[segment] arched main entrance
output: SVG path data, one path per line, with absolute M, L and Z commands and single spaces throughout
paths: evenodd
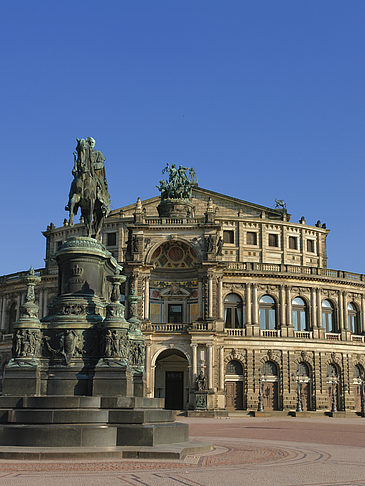
M 155 384 L 154 397 L 165 398 L 165 409 L 182 410 L 187 409 L 188 393 L 188 361 L 184 353 L 176 349 L 169 349 L 161 352 L 156 360 L 155 375 Z
M 244 408 L 243 387 L 243 368 L 240 362 L 236 360 L 232 360 L 227 363 L 226 369 L 225 383 L 226 405 L 226 410 L 241 410 Z

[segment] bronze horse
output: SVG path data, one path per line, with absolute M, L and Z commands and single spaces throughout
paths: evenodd
M 69 212 L 69 224 L 74 225 L 74 217 L 77 213 L 79 208 L 81 209 L 81 215 L 87 230 L 87 235 L 91 237 L 94 230 L 96 239 L 99 238 L 103 222 L 110 209 L 104 202 L 109 200 L 109 194 L 106 187 L 102 187 L 102 185 L 98 179 L 93 161 L 93 155 L 97 153 L 92 146 L 96 143 L 92 138 L 86 139 L 77 139 L 77 143 L 76 152 L 74 152 L 74 167 L 72 172 L 74 176 L 70 189 L 68 205 L 64 208 Z

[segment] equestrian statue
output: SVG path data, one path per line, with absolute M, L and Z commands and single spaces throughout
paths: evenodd
M 92 237 L 99 238 L 103 222 L 110 212 L 110 197 L 107 184 L 104 165 L 105 158 L 102 152 L 95 150 L 95 141 L 91 136 L 86 139 L 77 139 L 77 146 L 74 155 L 74 166 L 72 172 L 74 178 L 71 185 L 69 196 L 69 200 L 65 210 L 69 212 L 69 223 L 72 227 L 74 223 L 74 217 L 77 213 L 79 208 L 81 209 L 81 217 L 86 227 L 88 237 Z

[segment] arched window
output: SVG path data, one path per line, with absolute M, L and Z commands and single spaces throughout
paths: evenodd
M 229 375 L 243 375 L 243 369 L 241 363 L 236 360 L 230 360 L 232 361 L 228 362 L 226 369 L 226 374 Z
M 230 293 L 225 297 L 224 304 L 224 310 L 225 328 L 243 328 L 242 311 L 242 300 L 239 295 L 234 293 Z
M 275 301 L 270 295 L 265 295 L 260 298 L 259 304 L 259 315 L 260 329 L 265 330 L 272 330 L 276 329 L 276 306 Z
M 264 375 L 273 376 L 277 377 L 278 376 L 278 372 L 277 365 L 272 361 L 266 361 L 263 366 L 262 371 Z
M 310 371 L 309 367 L 306 363 L 302 362 L 300 362 L 297 367 L 297 375 L 299 375 L 301 377 L 310 378 Z
M 354 368 L 353 376 L 354 380 L 360 381 L 360 379 L 364 377 L 364 371 L 362 366 L 360 365 L 355 365 Z
M 337 332 L 335 318 L 334 310 L 333 306 L 331 302 L 325 299 L 322 303 L 322 325 L 326 333 L 333 333 Z
M 307 317 L 307 310 L 305 302 L 301 297 L 295 297 L 292 302 L 292 318 L 293 326 L 295 331 L 304 331 L 308 330 Z
M 333 364 L 329 364 L 327 368 L 327 377 L 336 377 L 338 376 L 338 372 L 337 367 Z
M 350 303 L 349 303 L 347 308 L 348 310 L 348 328 L 351 333 L 357 335 L 361 334 L 360 323 L 359 314 L 354 304 Z

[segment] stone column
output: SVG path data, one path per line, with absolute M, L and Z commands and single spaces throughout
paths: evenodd
M 4 296 L 2 296 L 1 314 L 1 330 L 5 330 L 5 326 L 6 308 L 6 297 Z
M 45 317 L 48 313 L 48 290 L 46 287 L 43 292 L 43 312 L 42 317 Z
M 224 319 L 224 315 L 223 310 L 224 306 L 223 305 L 223 285 L 222 278 L 220 275 L 217 279 L 218 283 L 218 318 L 222 320 Z
M 150 277 L 149 275 L 145 277 L 144 299 L 144 319 L 149 319 L 149 304 L 150 284 Z
M 225 379 L 224 360 L 224 346 L 221 346 L 219 350 L 220 356 L 219 362 L 220 368 L 220 388 L 223 392 L 225 383 L 224 381 Z
M 280 326 L 281 328 L 285 326 L 287 322 L 286 318 L 285 303 L 285 287 L 286 286 L 282 285 L 280 287 L 280 312 Z
M 290 336 L 294 336 L 294 331 L 292 323 L 292 301 L 291 288 L 290 286 L 286 286 L 286 319 L 287 335 Z
M 252 323 L 254 326 L 258 326 L 259 324 L 258 306 L 257 295 L 257 284 L 252 284 L 253 293 L 252 291 L 253 309 L 253 318 Z
M 203 319 L 203 284 L 201 279 L 199 279 L 198 284 L 198 311 L 200 320 L 201 319 Z
M 322 308 L 321 293 L 321 289 L 317 287 L 316 292 L 316 301 L 317 319 L 318 337 L 323 339 L 324 335 L 324 331 L 322 323 Z
M 150 384 L 150 397 L 154 397 L 155 395 L 155 372 L 156 366 L 151 366 Z
M 251 295 L 251 285 L 250 283 L 246 283 L 246 327 L 247 329 L 250 325 L 251 327 L 252 319 L 252 314 Z
M 343 292 L 343 329 L 347 331 L 349 330 L 348 327 L 348 310 L 347 308 L 348 304 L 347 293 L 345 292 Z
M 317 321 L 316 316 L 317 318 L 316 309 L 316 299 L 315 290 L 312 286 L 311 291 L 311 306 L 310 310 L 311 320 L 311 326 L 312 330 L 316 329 L 318 327 L 317 325 Z
M 337 311 L 338 319 L 338 329 L 341 334 L 343 330 L 343 295 L 341 291 L 338 291 L 338 313 Z
M 145 370 L 146 386 L 146 391 L 148 396 L 151 392 L 151 345 L 146 343 L 145 352 L 145 366 L 146 366 Z
M 44 293 L 43 289 L 40 289 L 39 292 L 38 299 L 39 309 L 38 314 L 40 320 L 42 318 L 44 314 L 43 307 L 43 293 Z
M 208 389 L 212 389 L 213 387 L 213 347 L 212 343 L 207 345 L 208 349 Z
M 208 318 L 212 318 L 213 316 L 213 278 L 211 274 L 209 274 L 208 277 Z
M 365 297 L 363 294 L 361 297 L 361 302 L 360 319 L 360 325 L 361 331 L 363 334 L 364 330 L 364 321 L 365 303 Z
M 198 345 L 196 344 L 191 344 L 192 352 L 192 382 L 193 384 L 197 375 L 197 349 Z
M 18 320 L 20 316 L 20 304 L 21 306 L 20 302 L 21 298 L 20 300 L 20 294 L 18 294 L 16 298 L 17 303 L 16 314 L 16 319 Z

